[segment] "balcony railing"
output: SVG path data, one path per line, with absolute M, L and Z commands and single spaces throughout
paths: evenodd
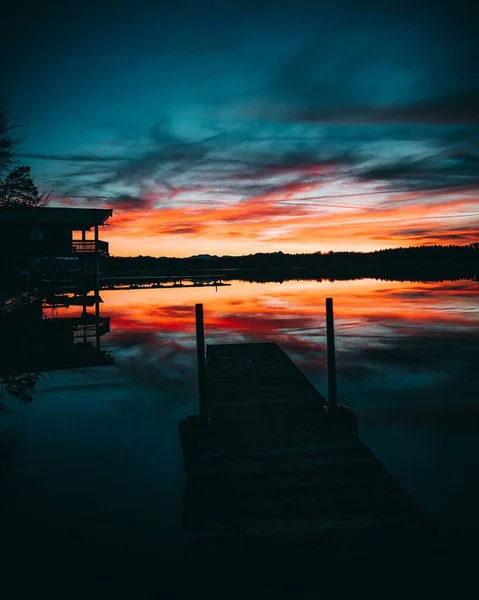
M 108 242 L 97 240 L 95 243 L 95 240 L 72 240 L 72 251 L 74 254 L 79 253 L 95 253 L 108 254 L 109 245 Z
M 87 323 L 79 323 L 73 326 L 73 339 L 75 340 L 87 338 L 88 339 L 94 337 L 98 334 L 98 335 L 103 336 L 110 331 L 110 317 L 99 317 L 95 322 Z

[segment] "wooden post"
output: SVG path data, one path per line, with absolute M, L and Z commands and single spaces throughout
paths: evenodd
M 203 308 L 202 304 L 195 304 L 196 330 L 197 359 L 198 377 L 199 407 L 200 422 L 203 425 L 207 424 L 208 420 L 206 390 L 206 378 L 205 355 L 205 342 L 204 329 Z
M 96 296 L 95 305 L 95 312 L 96 342 L 96 346 L 99 351 L 100 347 L 100 300 L 99 291 L 97 288 L 95 291 Z
M 336 369 L 335 350 L 334 324 L 333 307 L 333 298 L 326 298 L 326 309 L 327 331 L 327 351 L 328 373 L 328 399 L 330 408 L 333 409 L 337 407 Z
M 84 293 L 83 292 L 82 298 L 83 302 L 82 311 L 82 325 L 81 325 L 83 329 L 83 343 L 85 343 L 86 345 L 87 339 L 87 324 L 86 326 L 87 320 L 86 321 L 87 314 L 87 310 L 86 297 Z
M 95 291 L 99 294 L 100 282 L 99 259 L 98 240 L 99 236 L 98 231 L 98 225 L 95 225 L 95 230 L 94 228 L 95 234 L 94 250 L 95 262 Z

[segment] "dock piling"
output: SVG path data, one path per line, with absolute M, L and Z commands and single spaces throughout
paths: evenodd
M 196 335 L 197 357 L 198 379 L 199 405 L 199 411 L 200 421 L 202 425 L 205 425 L 208 421 L 206 390 L 206 376 L 205 353 L 205 342 L 204 327 L 203 308 L 203 304 L 195 304 Z
M 326 298 L 326 310 L 327 332 L 327 353 L 328 375 L 328 399 L 330 408 L 334 410 L 337 406 L 336 366 L 335 353 L 334 317 L 333 314 L 333 298 Z

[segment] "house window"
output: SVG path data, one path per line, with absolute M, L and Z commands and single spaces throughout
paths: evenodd
M 44 239 L 44 235 L 43 228 L 39 226 L 31 226 L 30 229 L 30 239 L 33 240 L 42 240 Z

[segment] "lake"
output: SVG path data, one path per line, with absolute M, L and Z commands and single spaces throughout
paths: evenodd
M 479 529 L 476 506 L 479 500 L 479 397 L 477 377 L 479 370 L 479 282 L 466 280 L 425 283 L 362 279 L 346 281 L 291 281 L 256 284 L 233 281 L 231 286 L 102 291 L 101 316 L 110 316 L 110 332 L 102 337 L 101 346 L 115 358 L 115 365 L 46 372 L 37 380 L 33 402 L 21 403 L 3 390 L 3 404 L 15 412 L 0 414 L 0 432 L 3 436 L 0 466 L 3 567 L 16 591 L 44 584 L 69 596 L 85 588 L 107 594 L 148 597 L 148 590 L 163 592 L 182 574 L 179 559 L 184 539 L 180 521 L 184 475 L 177 421 L 197 410 L 194 303 L 204 303 L 206 342 L 276 341 L 325 396 L 327 392 L 325 323 L 325 297 L 334 297 L 339 402 L 351 406 L 358 416 L 361 438 L 437 525 L 463 549 L 473 548 Z M 47 312 L 46 316 L 76 316 L 82 309 L 74 306 Z

